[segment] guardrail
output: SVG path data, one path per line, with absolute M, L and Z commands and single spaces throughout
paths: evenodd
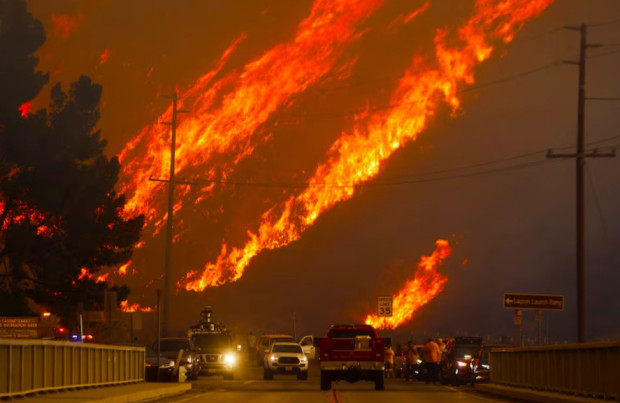
M 528 388 L 538 390 L 599 398 L 620 400 L 620 341 L 577 344 L 551 345 L 495 349 L 491 351 L 489 359 L 490 365 L 490 382 L 516 387 Z
M 145 349 L 141 347 L 133 347 L 41 340 L 22 340 L 0 339 L 0 398 L 22 395 L 38 392 L 74 388 L 132 383 L 144 381 L 145 363 Z

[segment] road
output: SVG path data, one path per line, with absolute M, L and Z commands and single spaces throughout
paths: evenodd
M 516 402 L 515 400 L 501 399 L 481 394 L 468 386 L 456 387 L 428 384 L 419 381 L 406 383 L 403 379 L 387 379 L 385 391 L 374 391 L 374 383 L 368 382 L 349 383 L 345 382 L 334 382 L 331 391 L 321 391 L 319 385 L 320 371 L 317 363 L 313 362 L 310 368 L 309 379 L 305 381 L 297 380 L 296 376 L 276 375 L 273 380 L 263 380 L 262 369 L 257 366 L 245 364 L 238 370 L 233 381 L 226 381 L 220 376 L 202 376 L 196 381 L 192 381 L 192 391 L 160 401 L 172 403 L 216 402 L 240 402 L 279 403 L 283 402 L 306 403 L 322 402 L 329 403 L 355 403 L 378 402 L 401 403 L 414 401 L 418 403 L 463 402 Z

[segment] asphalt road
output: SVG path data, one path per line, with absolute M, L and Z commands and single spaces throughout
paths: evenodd
M 515 402 L 515 400 L 502 399 L 478 393 L 469 386 L 457 387 L 427 384 L 420 382 L 406 382 L 402 379 L 387 379 L 385 391 L 375 391 L 373 383 L 364 381 L 355 383 L 342 382 L 333 382 L 331 391 L 321 391 L 319 385 L 320 370 L 317 363 L 313 362 L 310 368 L 309 379 L 305 381 L 297 380 L 296 376 L 276 375 L 273 380 L 263 380 L 263 373 L 261 367 L 245 364 L 235 373 L 235 380 L 226 381 L 220 376 L 202 376 L 196 381 L 192 381 L 192 390 L 184 394 L 164 399 L 159 401 L 174 403 L 191 402 L 253 402 L 266 403 L 285 402 L 306 403 L 315 402 L 338 403 L 354 403 L 377 402 L 401 403 L 414 401 L 422 403 L 427 402 Z

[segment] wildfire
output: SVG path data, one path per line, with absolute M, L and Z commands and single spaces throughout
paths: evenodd
M 343 50 L 361 35 L 355 28 L 382 5 L 386 0 L 315 0 L 310 15 L 299 24 L 295 37 L 289 42 L 277 45 L 245 66 L 243 71 L 231 73 L 216 82 L 211 81 L 221 70 L 244 36 L 235 41 L 224 53 L 213 70 L 203 76 L 188 90 L 179 96 L 179 108 L 192 110 L 179 123 L 177 130 L 176 168 L 179 173 L 189 167 L 214 166 L 212 159 L 218 157 L 217 169 L 207 168 L 200 178 L 208 180 L 219 180 L 245 157 L 251 154 L 256 145 L 266 140 L 258 135 L 257 128 L 295 95 L 304 91 L 332 70 Z M 149 222 L 160 228 L 164 221 L 157 221 L 164 208 L 154 196 L 165 189 L 165 183 L 149 181 L 149 177 L 168 178 L 170 157 L 169 130 L 165 127 L 155 125 L 144 128 L 138 137 L 125 148 L 119 157 L 123 165 L 124 185 L 123 192 L 131 196 L 126 205 L 127 214 L 143 213 Z M 170 107 L 161 117 L 161 121 L 171 121 L 172 111 Z
M 264 213 L 259 228 L 254 232 L 248 231 L 249 239 L 242 248 L 232 248 L 223 243 L 220 254 L 214 263 L 207 263 L 201 272 L 191 270 L 179 284 L 189 290 L 199 291 L 239 279 L 252 258 L 262 250 L 282 247 L 298 239 L 301 235 L 323 212 L 339 202 L 349 199 L 354 195 L 356 186 L 365 183 L 377 175 L 383 162 L 402 146 L 416 139 L 434 115 L 442 99 L 455 110 L 461 106 L 457 93 L 459 86 L 474 84 L 473 71 L 474 67 L 491 56 L 495 42 L 510 42 L 526 20 L 536 16 L 551 4 L 553 0 L 517 0 L 505 1 L 477 0 L 472 16 L 456 33 L 440 29 L 435 38 L 435 63 L 429 62 L 420 57 L 415 57 L 410 68 L 405 72 L 391 98 L 390 109 L 374 113 L 364 119 L 360 118 L 356 126 L 349 132 L 343 132 L 331 148 L 325 162 L 319 165 L 310 180 L 306 189 Z
M 440 239 L 435 242 L 436 248 L 431 256 L 422 256 L 415 273 L 413 279 L 409 280 L 393 299 L 393 316 L 389 317 L 380 317 L 376 315 L 368 315 L 365 322 L 379 329 L 394 329 L 404 322 L 410 320 L 415 312 L 421 307 L 427 303 L 443 290 L 448 278 L 437 272 L 437 269 L 451 253 L 452 249 L 449 245 L 449 241 Z
M 151 312 L 155 311 L 152 307 L 148 307 L 148 306 L 143 307 L 139 304 L 137 303 L 129 304 L 128 300 L 124 300 L 120 302 L 120 310 L 124 312 L 138 312 L 136 311 L 145 312 Z

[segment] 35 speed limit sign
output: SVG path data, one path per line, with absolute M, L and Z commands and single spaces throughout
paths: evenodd
M 393 305 L 393 297 L 391 296 L 386 296 L 384 297 L 378 297 L 378 316 L 383 317 L 391 317 L 392 315 L 393 309 L 392 311 Z

